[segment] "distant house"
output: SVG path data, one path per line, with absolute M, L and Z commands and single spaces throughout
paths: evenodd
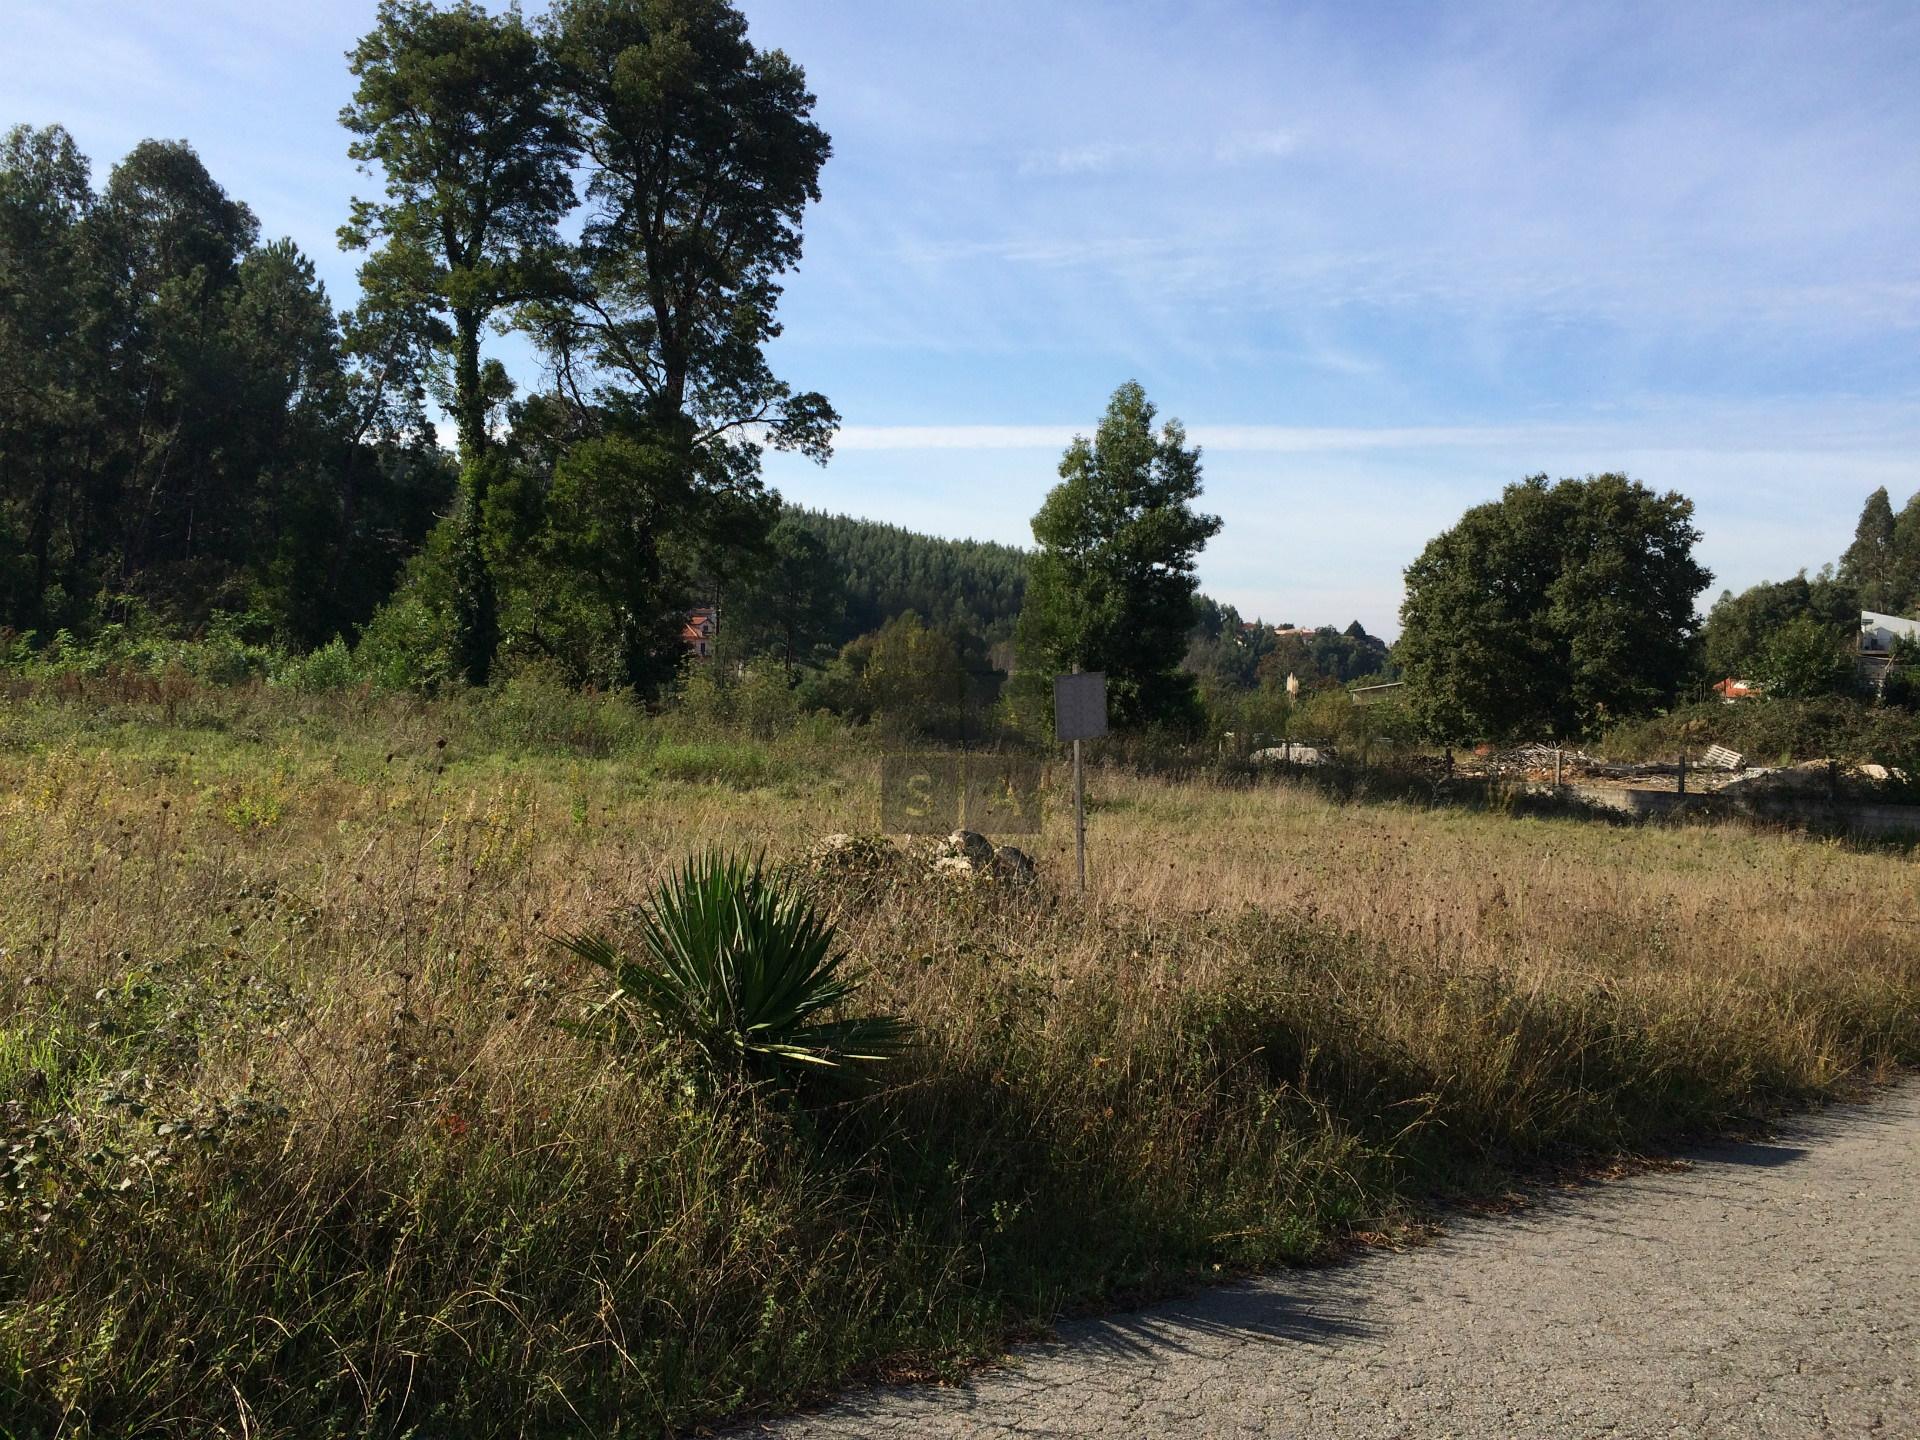
M 682 631 L 682 638 L 692 656 L 702 659 L 710 658 L 717 627 L 717 608 L 710 606 L 692 608 Z
M 1897 642 L 1901 638 L 1920 640 L 1920 620 L 1863 610 L 1860 617 L 1861 629 L 1860 648 L 1863 654 L 1889 654 Z
M 1759 693 L 1760 688 L 1756 682 L 1729 677 L 1718 682 L 1711 687 L 1725 703 L 1733 703 L 1737 701 L 1756 697 Z
M 1860 619 L 1860 636 L 1856 667 L 1860 680 L 1875 693 L 1884 694 L 1889 675 L 1897 667 L 1893 652 L 1901 641 L 1920 641 L 1920 620 L 1863 610 Z

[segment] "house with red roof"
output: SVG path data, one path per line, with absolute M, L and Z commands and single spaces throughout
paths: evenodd
M 710 658 L 717 627 L 717 607 L 704 606 L 691 609 L 682 631 L 682 638 L 692 656 L 702 659 Z

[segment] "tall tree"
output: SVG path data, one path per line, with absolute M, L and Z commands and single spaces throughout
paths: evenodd
M 113 170 L 98 196 L 72 140 L 59 130 L 14 130 L 0 146 L 0 626 L 84 635 L 113 618 L 190 631 L 224 611 L 254 616 L 282 642 L 320 642 L 368 617 L 444 494 L 437 465 L 420 465 L 389 422 L 415 405 L 366 406 L 370 365 L 343 353 L 337 319 L 309 260 L 285 239 L 259 246 L 252 212 L 224 191 L 185 142 L 143 141 Z M 342 502 L 348 484 L 362 492 L 357 508 Z
M 615 681 L 648 692 L 672 677 L 685 610 L 701 576 L 725 575 L 762 544 L 778 510 L 759 477 L 766 444 L 826 459 L 837 417 L 821 395 L 796 393 L 769 370 L 763 347 L 776 336 L 780 276 L 800 258 L 802 217 L 829 149 L 799 68 L 778 51 L 759 52 L 747 39 L 744 18 L 724 0 L 559 0 L 543 29 L 568 121 L 582 146 L 588 207 L 564 291 L 524 311 L 551 358 L 557 381 L 552 399 L 568 407 L 564 448 L 547 491 L 523 485 L 521 515 L 540 514 L 541 537 L 531 552 L 605 578 L 582 601 L 618 639 Z M 526 574 L 516 606 L 537 646 L 550 634 L 551 598 L 570 589 L 568 577 L 538 568 Z
M 1076 436 L 1059 466 L 1060 479 L 1031 523 L 1039 551 L 1033 558 L 1017 635 L 1021 668 L 1034 676 L 1075 668 L 1105 671 L 1111 711 L 1117 726 L 1191 725 L 1199 718 L 1193 677 L 1178 669 L 1195 616 L 1195 559 L 1221 521 L 1191 508 L 1201 492 L 1200 451 L 1186 446 L 1184 429 L 1173 419 L 1154 432 L 1155 410 L 1138 383 L 1129 381 L 1115 391 L 1091 442 Z
M 1858 522 L 1854 539 L 1842 557 L 1839 574 L 1857 590 L 1861 604 L 1870 609 L 1883 610 L 1903 602 L 1898 590 L 1895 516 L 1886 487 L 1880 487 L 1868 497 Z
M 1881 596 L 1890 611 L 1910 616 L 1920 612 L 1920 492 L 1916 492 L 1908 500 L 1895 519 L 1889 580 Z
M 1508 487 L 1500 500 L 1470 509 L 1457 525 L 1432 541 L 1407 571 L 1402 637 L 1395 649 L 1416 713 L 1431 733 L 1447 739 L 1496 738 L 1525 733 L 1575 734 L 1604 717 L 1645 713 L 1674 699 L 1692 670 L 1695 598 L 1712 578 L 1693 558 L 1692 503 L 1677 493 L 1658 494 L 1618 474 L 1549 483 L 1544 475 Z
M 772 374 L 763 349 L 781 330 L 775 318 L 781 276 L 801 258 L 803 210 L 820 196 L 818 177 L 832 147 L 812 117 L 815 101 L 800 67 L 780 50 L 760 51 L 748 40 L 746 20 L 729 0 L 557 0 L 547 20 L 547 36 L 587 165 L 589 210 L 578 250 L 571 304 L 549 311 L 546 334 L 569 388 L 600 381 L 636 401 L 644 418 L 689 450 L 690 462 L 716 480 L 748 481 L 757 475 L 762 442 L 825 459 L 838 418 L 822 395 L 796 391 Z
M 354 250 L 378 246 L 361 270 L 361 285 L 395 312 L 431 315 L 437 321 L 433 341 L 452 354 L 450 405 L 457 426 L 461 477 L 455 566 L 454 633 L 460 669 L 471 684 L 485 683 L 498 642 L 497 596 L 483 532 L 490 473 L 487 419 L 489 396 L 480 350 L 482 327 L 504 309 L 543 297 L 553 281 L 557 222 L 572 203 L 573 136 L 555 101 L 548 58 L 516 8 L 494 15 L 470 0 L 439 8 L 425 0 L 382 0 L 375 26 L 349 54 L 358 89 L 340 119 L 357 137 L 349 152 L 368 172 L 377 166 L 385 179 L 383 199 L 355 200 L 341 242 Z
M 0 624 L 24 630 L 73 622 L 71 585 L 80 583 L 74 571 L 85 564 L 86 541 L 79 531 L 89 437 L 95 433 L 99 370 L 88 342 L 87 220 L 94 204 L 87 162 L 64 129 L 18 126 L 0 139 Z
M 229 447 L 245 407 L 238 389 L 238 364 L 227 328 L 243 262 L 257 239 L 258 223 L 249 208 L 227 195 L 186 142 L 140 142 L 112 171 L 90 219 L 103 291 L 95 319 L 123 410 L 115 448 L 101 471 L 121 514 L 117 561 L 108 576 L 113 586 L 191 618 L 214 605 L 241 601 L 221 584 L 236 557 L 237 511 L 253 476 Z

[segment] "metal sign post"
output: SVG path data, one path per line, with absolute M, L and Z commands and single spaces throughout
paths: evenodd
M 1107 735 L 1106 689 L 1104 672 L 1076 672 L 1055 677 L 1054 686 L 1057 740 L 1072 742 L 1075 807 L 1076 858 L 1079 888 L 1083 893 L 1086 885 L 1085 854 L 1084 777 L 1081 741 Z
M 1072 743 L 1075 804 L 1075 830 L 1077 881 L 1079 891 L 1084 893 L 1086 886 L 1085 853 L 1084 778 L 1082 759 L 1082 741 L 1076 738 Z

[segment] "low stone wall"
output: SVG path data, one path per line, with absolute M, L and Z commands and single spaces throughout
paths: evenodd
M 1688 813 L 1750 819 L 1768 823 L 1856 834 L 1920 837 L 1920 806 L 1833 800 L 1822 797 L 1779 792 L 1733 795 L 1718 793 L 1680 794 L 1674 791 L 1587 785 L 1562 786 L 1562 793 L 1584 804 L 1639 817 L 1663 816 L 1684 808 Z

